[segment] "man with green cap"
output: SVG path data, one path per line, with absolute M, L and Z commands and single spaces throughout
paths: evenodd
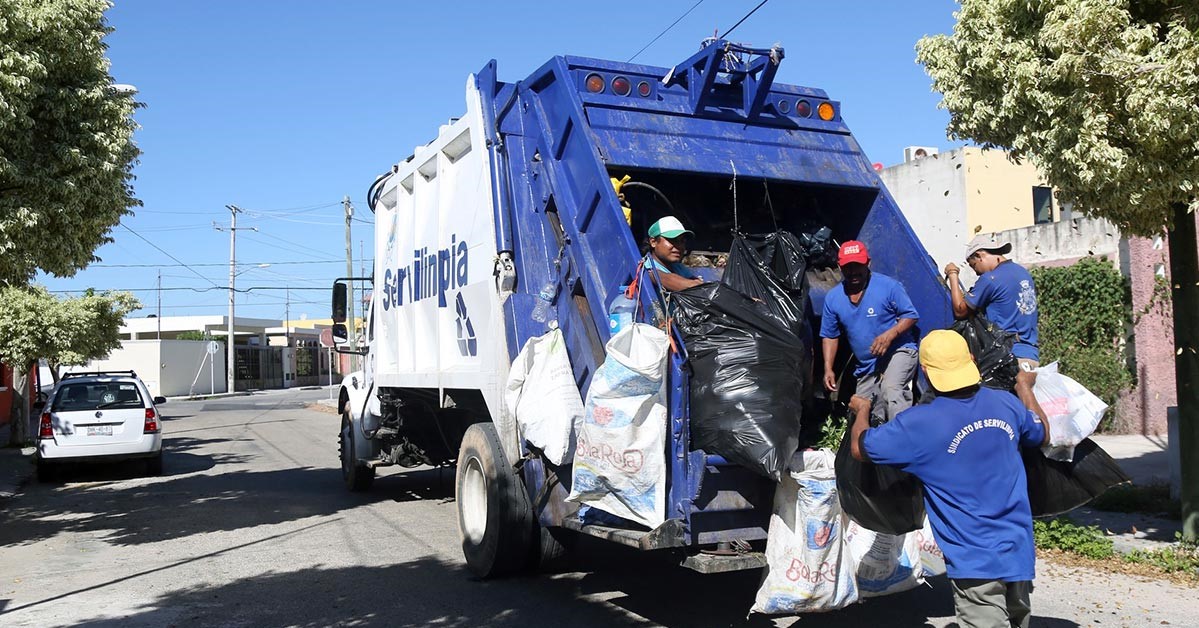
M 652 266 L 657 272 L 663 288 L 669 291 L 679 291 L 699 285 L 704 282 L 695 276 L 681 261 L 687 250 L 685 236 L 691 234 L 675 216 L 666 216 L 655 222 L 648 230 L 649 251 L 645 260 L 646 267 Z

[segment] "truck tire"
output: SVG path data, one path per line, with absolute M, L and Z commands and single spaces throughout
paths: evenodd
M 523 482 L 505 457 L 494 424 L 477 422 L 466 429 L 459 451 L 456 476 L 456 497 L 460 535 L 468 569 L 479 578 L 489 578 L 516 572 L 528 565 L 534 530 L 533 512 Z
M 368 490 L 373 483 L 376 473 L 374 468 L 365 466 L 358 462 L 356 452 L 355 438 L 352 432 L 353 425 L 347 414 L 343 412 L 339 440 L 339 453 L 343 478 L 346 486 L 351 492 L 362 492 Z
M 528 571 L 536 573 L 554 573 L 566 570 L 570 564 L 571 552 L 570 548 L 573 544 L 572 531 L 560 528 L 551 529 L 537 525 L 538 535 L 532 544 L 527 566 Z

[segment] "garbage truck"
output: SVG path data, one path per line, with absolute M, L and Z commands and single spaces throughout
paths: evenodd
M 649 225 L 668 214 L 688 225 L 696 251 L 726 252 L 735 234 L 826 227 L 836 241 L 860 240 L 870 248 L 873 269 L 898 279 L 919 307 L 921 332 L 949 326 L 953 316 L 940 274 L 842 118 L 841 103 L 820 89 L 774 82 L 785 51 L 709 39 L 693 56 L 669 68 L 570 56 L 554 56 L 525 79 L 500 82 L 494 60 L 467 78 L 465 112 L 442 125 L 433 138 L 369 185 L 368 202 L 374 214 L 374 269 L 369 277 L 338 279 L 331 297 L 339 351 L 362 354 L 362 369 L 345 377 L 339 391 L 341 472 L 350 491 L 368 490 L 379 467 L 456 466 L 457 510 L 466 565 L 481 578 L 532 569 L 558 557 L 571 536 L 586 535 L 644 550 L 677 550 L 685 566 L 706 573 L 761 567 L 775 481 L 691 443 L 691 368 L 685 340 L 674 327 L 666 366 L 664 451 L 640 453 L 662 457 L 667 472 L 665 521 L 651 529 L 581 517 L 579 504 L 570 502 L 571 463 L 555 464 L 515 433 L 503 393 L 514 359 L 528 341 L 552 332 L 561 334 L 578 394 L 585 397 L 612 335 L 608 313 L 643 269 L 642 244 Z M 345 343 L 349 288 L 353 282 L 371 284 L 360 343 Z M 810 271 L 812 316 L 819 315 L 820 293 L 837 284 L 836 268 Z M 643 280 L 635 296 L 643 314 L 662 301 L 658 283 Z

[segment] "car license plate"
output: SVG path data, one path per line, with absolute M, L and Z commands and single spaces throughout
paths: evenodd
M 89 426 L 87 429 L 87 436 L 112 436 L 112 426 Z

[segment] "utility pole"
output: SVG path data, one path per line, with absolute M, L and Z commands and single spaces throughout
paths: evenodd
M 236 224 L 237 216 L 242 210 L 234 205 L 226 205 L 231 213 L 231 223 L 228 229 L 230 236 L 230 256 L 228 298 L 227 343 L 226 349 L 227 356 L 227 394 L 235 391 L 235 361 L 234 340 L 235 300 L 236 256 L 235 239 L 238 228 Z M 219 231 L 226 230 L 215 223 L 213 228 Z M 257 227 L 251 227 L 250 230 L 257 231 Z
M 343 198 L 343 203 L 345 214 L 346 270 L 346 278 L 353 277 L 352 248 L 352 229 L 353 207 L 348 195 Z M 354 286 L 351 279 L 347 284 L 348 295 L 347 328 L 347 340 L 350 347 L 356 349 L 357 345 Z M 357 367 L 355 356 L 351 355 L 351 370 Z
M 290 289 L 288 285 L 285 289 L 286 298 L 285 305 L 285 319 L 284 323 L 285 327 L 285 333 L 286 345 L 289 349 L 291 347 L 290 340 Z
M 157 273 L 157 309 L 156 313 L 157 331 L 157 340 L 161 341 L 161 297 L 162 293 L 161 278 L 161 270 L 159 269 Z

